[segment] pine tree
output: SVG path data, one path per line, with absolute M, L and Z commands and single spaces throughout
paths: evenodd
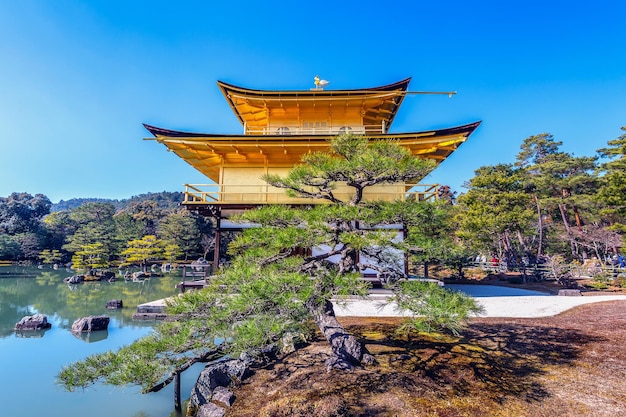
M 264 177 L 269 184 L 286 189 L 290 195 L 324 201 L 329 204 L 312 204 L 296 208 L 285 206 L 269 206 L 246 212 L 236 220 L 254 223 L 256 227 L 248 228 L 230 244 L 231 265 L 220 270 L 204 290 L 186 293 L 174 299 L 169 309 L 170 319 L 157 327 L 154 334 L 116 352 L 92 356 L 83 361 L 66 367 L 58 377 L 67 388 L 84 387 L 100 379 L 112 384 L 139 383 L 145 392 L 160 389 L 191 364 L 223 354 L 233 355 L 243 351 L 249 352 L 279 341 L 288 334 L 307 334 L 312 322 L 330 344 L 333 354 L 327 364 L 329 368 L 348 369 L 374 360 L 360 340 L 346 330 L 336 318 L 332 301 L 343 297 L 366 295 L 368 284 L 359 278 L 364 270 L 375 271 L 379 279 L 394 292 L 399 306 L 415 313 L 407 323 L 406 329 L 441 330 L 457 331 L 467 316 L 481 310 L 472 298 L 447 291 L 435 284 L 408 281 L 403 266 L 403 252 L 409 245 L 392 225 L 415 226 L 428 215 L 430 203 L 413 201 L 378 201 L 367 191 L 372 186 L 409 182 L 424 177 L 434 166 L 428 161 L 414 158 L 408 151 L 394 142 L 369 142 L 366 138 L 344 135 L 331 141 L 331 153 L 308 153 L 287 177 L 271 176 Z
M 600 165 L 600 171 L 603 175 L 601 177 L 601 183 L 597 195 L 597 200 L 603 208 L 602 212 L 607 217 L 611 227 L 616 230 L 626 233 L 626 133 L 625 133 L 615 139 L 608 141 L 608 147 L 599 149 L 598 152 L 602 158 L 606 158 L 609 160 Z M 622 127 L 621 130 L 626 132 L 626 126 Z

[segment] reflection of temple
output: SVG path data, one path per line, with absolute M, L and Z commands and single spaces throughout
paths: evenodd
M 260 179 L 263 174 L 285 174 L 298 162 L 303 154 L 328 149 L 328 140 L 344 131 L 367 135 L 370 139 L 393 139 L 409 149 L 416 156 L 441 162 L 462 144 L 481 122 L 445 129 L 406 133 L 390 133 L 389 129 L 405 96 L 412 93 L 407 90 L 410 79 L 379 87 L 350 90 L 324 90 L 316 80 L 316 88 L 300 91 L 283 91 L 253 90 L 218 82 L 220 89 L 243 127 L 243 134 L 228 135 L 180 132 L 145 125 L 155 139 L 208 177 L 213 183 L 201 185 L 186 185 L 184 206 L 217 219 L 217 234 L 214 264 L 218 264 L 219 232 L 238 227 L 227 221 L 229 214 L 263 204 L 316 204 L 324 202 L 286 197 L 284 190 L 269 186 Z M 365 195 L 365 199 L 436 199 L 435 185 L 402 184 L 374 187 Z M 342 198 L 341 187 L 336 195 Z

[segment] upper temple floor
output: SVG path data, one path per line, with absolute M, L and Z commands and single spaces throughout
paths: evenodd
M 441 129 L 395 133 L 388 131 L 406 94 L 419 93 L 407 91 L 410 78 L 384 86 L 354 90 L 324 90 L 319 88 L 297 91 L 254 90 L 235 86 L 219 81 L 218 85 L 234 113 L 243 126 L 243 133 L 223 134 L 177 131 L 144 124 L 155 140 L 202 173 L 211 181 L 206 186 L 187 186 L 185 204 L 208 205 L 234 204 L 245 205 L 278 203 L 291 204 L 302 203 L 286 197 L 284 190 L 267 186 L 260 178 L 265 174 L 285 174 L 300 161 L 303 155 L 312 152 L 324 152 L 329 150 L 329 141 L 338 134 L 348 132 L 365 135 L 370 140 L 391 140 L 406 148 L 415 157 L 429 159 L 437 163 L 442 162 L 469 138 L 480 122 Z M 415 191 L 414 184 L 396 184 L 372 189 L 367 198 L 388 200 L 401 199 L 429 199 L 433 190 L 430 185 L 421 191 Z M 443 92 L 434 94 L 455 94 Z
M 357 134 L 383 134 L 387 132 L 405 96 L 410 78 L 384 86 L 354 90 L 325 90 L 319 87 L 300 91 L 280 91 L 248 89 L 218 81 L 218 85 L 227 101 L 243 127 L 243 135 L 336 135 L 350 131 Z

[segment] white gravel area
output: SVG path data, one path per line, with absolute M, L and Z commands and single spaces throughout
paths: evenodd
M 508 317 L 525 318 L 553 316 L 574 307 L 589 303 L 617 300 L 626 300 L 626 295 L 572 296 L 556 296 L 534 291 L 523 290 L 514 288 L 483 285 L 454 285 L 450 288 L 465 292 L 474 297 L 483 307 L 486 312 L 480 317 Z M 405 312 L 397 310 L 397 306 L 387 301 L 389 293 L 382 291 L 371 294 L 367 299 L 351 299 L 340 302 L 334 302 L 336 316 L 381 317 L 396 317 L 409 315 Z

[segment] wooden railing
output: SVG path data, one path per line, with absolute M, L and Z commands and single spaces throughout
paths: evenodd
M 286 197 L 285 190 L 267 185 L 244 185 L 206 184 L 186 184 L 183 204 L 189 205 L 224 204 L 325 204 L 327 200 L 320 200 L 304 198 L 296 198 Z M 376 189 L 376 193 L 368 193 L 364 196 L 364 200 L 378 200 L 391 201 L 395 200 L 410 201 L 434 201 L 438 199 L 438 184 L 395 184 L 393 186 Z M 335 197 L 343 201 L 349 201 L 353 194 L 349 188 L 346 192 L 338 191 L 334 193 Z M 398 191 L 399 188 L 407 191 Z
M 305 127 L 301 126 L 280 126 L 266 127 L 268 126 L 258 127 L 246 126 L 244 130 L 244 134 L 249 135 L 279 135 L 283 136 L 296 135 L 337 135 L 349 132 L 358 135 L 363 135 L 367 133 L 386 133 L 385 128 L 381 123 L 377 125 L 345 126 L 309 126 Z

